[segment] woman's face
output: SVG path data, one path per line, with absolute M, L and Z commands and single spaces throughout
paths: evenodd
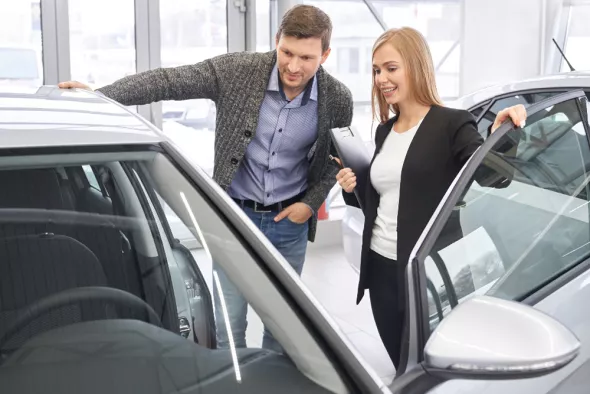
M 404 63 L 400 54 L 391 44 L 386 43 L 375 51 L 373 58 L 374 82 L 377 87 L 389 105 L 399 104 L 410 97 L 409 84 Z

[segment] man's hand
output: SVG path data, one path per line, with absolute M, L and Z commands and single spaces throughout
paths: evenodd
M 297 224 L 302 224 L 308 221 L 311 217 L 313 213 L 309 206 L 308 207 L 305 203 L 297 202 L 285 208 L 274 218 L 275 222 L 278 222 L 288 217 L 290 221 L 291 221 Z
M 75 88 L 88 90 L 93 91 L 93 89 L 89 86 L 84 84 L 77 81 L 68 81 L 66 82 L 62 82 L 58 84 L 58 87 L 64 89 L 73 89 Z
M 499 112 L 496 117 L 493 125 L 491 130 L 492 134 L 506 119 L 510 118 L 514 125 L 522 128 L 525 127 L 525 123 L 527 115 L 525 107 L 521 104 L 519 104 L 514 106 L 506 108 Z

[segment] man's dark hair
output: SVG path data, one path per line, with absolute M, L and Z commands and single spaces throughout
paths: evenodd
M 320 38 L 322 45 L 322 52 L 329 50 L 332 30 L 332 24 L 328 15 L 317 7 L 309 5 L 296 5 L 286 12 L 278 29 L 276 37 L 277 41 L 282 36 L 295 37 L 300 39 L 305 38 Z

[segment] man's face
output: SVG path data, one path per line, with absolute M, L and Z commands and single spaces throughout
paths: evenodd
M 278 68 L 281 80 L 286 90 L 303 90 L 308 82 L 315 74 L 319 68 L 325 61 L 330 53 L 330 49 L 322 53 L 322 46 L 320 38 L 299 38 L 282 35 L 276 43 Z

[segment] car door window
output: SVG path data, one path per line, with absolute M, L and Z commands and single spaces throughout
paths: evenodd
M 487 137 L 487 131 L 489 127 L 494 121 L 498 113 L 502 110 L 511 106 L 521 104 L 526 107 L 542 101 L 550 97 L 563 93 L 563 91 L 552 91 L 550 92 L 524 93 L 498 99 L 493 104 L 479 121 L 478 124 L 478 130 L 482 136 Z
M 543 109 L 529 116 L 525 128 L 513 129 L 502 136 L 478 163 L 471 163 L 477 168 L 467 185 L 459 191 L 461 204 L 455 206 L 424 261 L 427 284 L 425 301 L 428 306 L 428 320 L 431 330 L 457 305 L 475 294 L 485 294 L 512 300 L 523 300 L 590 256 L 589 194 L 590 170 L 590 152 L 587 134 L 587 125 L 580 110 L 586 111 L 585 102 L 574 98 Z

